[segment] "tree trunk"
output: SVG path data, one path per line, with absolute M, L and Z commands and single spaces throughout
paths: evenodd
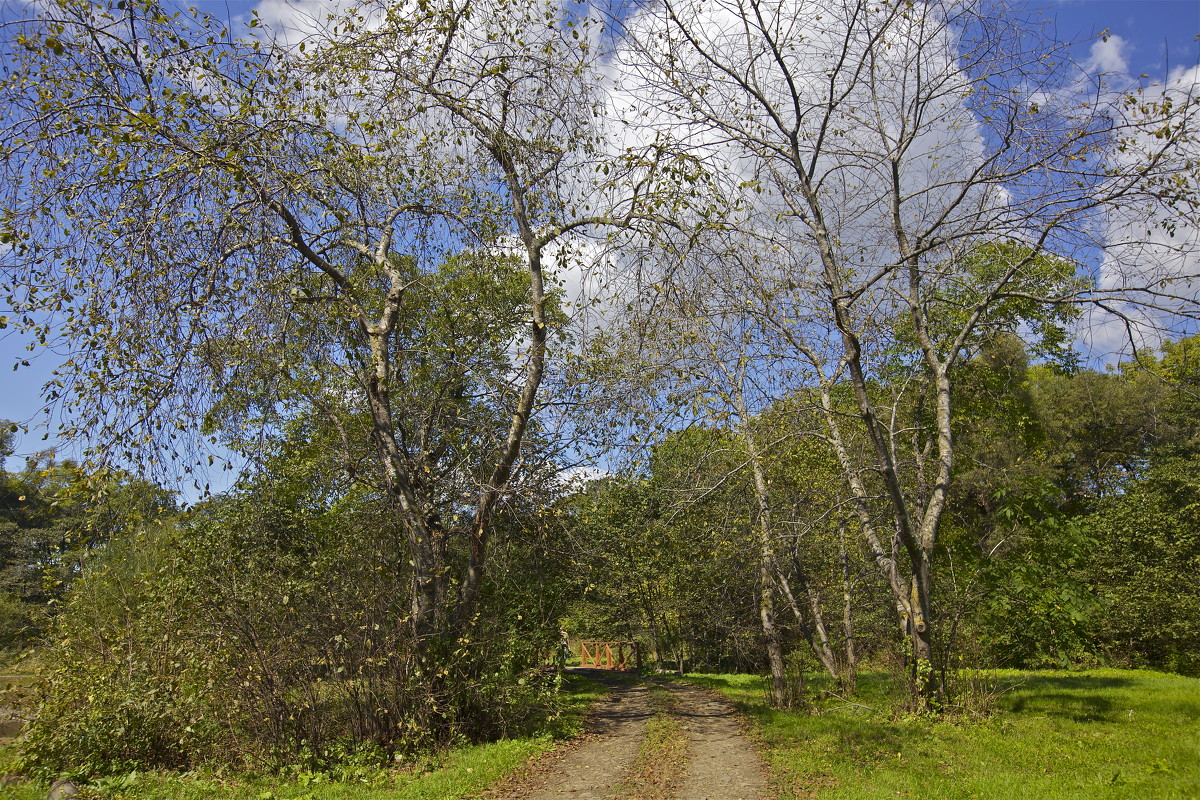
M 843 681 L 847 692 L 852 694 L 856 692 L 857 670 L 857 657 L 852 616 L 852 584 L 850 576 L 849 562 L 845 540 L 846 534 L 845 521 L 839 521 L 839 557 L 842 575 L 843 591 L 843 619 L 846 665 Z
M 758 537 L 760 568 L 760 617 L 772 678 L 772 703 L 779 707 L 786 703 L 786 685 L 784 661 L 779 634 L 775 623 L 774 578 L 774 559 L 768 486 L 762 467 L 761 458 L 752 434 L 743 427 L 743 437 L 750 460 L 758 508 Z M 738 398 L 742 419 L 747 420 L 739 391 Z
M 783 706 L 786 700 L 786 689 L 785 670 L 781 644 L 775 622 L 775 617 L 772 583 L 771 566 L 767 558 L 760 561 L 760 618 L 772 677 L 772 703 L 776 706 Z
M 935 668 L 929 592 L 930 564 L 926 556 L 914 565 L 911 587 L 909 626 L 909 639 L 911 650 L 910 679 L 915 690 L 921 711 L 937 710 L 945 693 L 939 679 L 939 671 Z
M 794 556 L 793 559 L 796 563 L 796 575 L 806 591 L 812 616 L 812 628 L 808 623 L 795 598 L 787 579 L 780 572 L 776 573 L 782 590 L 807 642 L 822 665 L 835 680 L 839 678 L 837 668 L 820 607 L 820 597 L 812 588 Z

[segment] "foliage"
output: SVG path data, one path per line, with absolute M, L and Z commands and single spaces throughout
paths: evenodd
M 113 538 L 125 535 L 140 526 L 175 512 L 174 496 L 157 485 L 120 472 L 88 472 L 72 461 L 58 463 L 50 455 L 29 458 L 21 472 L 8 472 L 0 468 L 0 649 L 37 641 L 57 603 L 63 599 L 91 553 Z
M 89 778 L 85 788 L 110 800 L 137 800 L 146 796 L 171 800 L 265 800 L 382 800 L 387 797 L 402 800 L 438 800 L 476 795 L 522 770 L 534 756 L 556 748 L 560 739 L 577 734 L 582 728 L 583 715 L 604 694 L 603 688 L 583 678 L 570 678 L 562 687 L 564 715 L 546 730 L 526 735 L 515 735 L 499 742 L 477 745 L 459 745 L 444 751 L 402 760 L 381 769 L 377 763 L 343 763 L 324 770 L 295 767 L 274 775 L 252 774 L 231 775 L 223 764 L 216 764 L 214 771 L 199 770 L 178 774 L 150 771 L 134 771 L 106 778 Z M 45 797 L 45 784 L 28 780 L 6 788 L 8 798 L 33 800 Z
M 1139 362 L 1183 388 L 1176 390 L 1130 363 L 1107 373 L 1079 368 L 1068 339 L 1082 307 L 1186 328 L 1199 317 L 1185 270 L 1155 274 L 1135 253 L 1200 207 L 1194 156 L 1197 96 L 1164 90 L 1160 97 L 1081 96 L 1093 75 L 986 3 L 759 2 L 753 8 L 664 0 L 624 13 L 614 35 L 587 12 L 552 2 L 368 0 L 298 31 L 235 39 L 216 17 L 153 0 L 51 0 L 1 24 L 0 283 L 16 329 L 66 358 L 44 393 L 95 464 L 32 464 L 0 486 L 0 646 L 37 633 L 45 609 L 86 573 L 57 624 L 58 659 L 26 758 L 33 769 L 107 771 L 213 762 L 373 770 L 398 754 L 517 732 L 556 713 L 550 655 L 560 623 L 649 640 L 660 664 L 755 668 L 765 654 L 781 701 L 785 650 L 806 640 L 829 674 L 852 673 L 856 654 L 905 653 L 905 673 L 924 711 L 940 708 L 950 653 L 961 640 L 989 642 L 984 658 L 1022 664 L 1066 663 L 1092 654 L 1195 670 L 1195 632 L 1188 623 L 1145 634 L 1156 614 L 1197 617 L 1183 577 L 1195 569 L 1192 469 L 1198 442 L 1196 341 L 1177 341 Z M 555 395 L 569 322 L 555 275 L 611 231 L 622 300 L 601 310 L 606 329 L 581 346 L 617 374 L 601 390 L 630 385 L 631 421 L 666 416 L 646 472 L 563 493 L 553 474 L 592 420 Z M 150 522 L 169 502 L 113 465 L 200 474 L 227 447 L 252 462 L 240 489 L 170 525 Z M 1135 211 L 1147 215 L 1146 241 L 1113 243 L 1092 275 L 1096 235 Z M 77 486 L 108 486 L 83 519 Z M 795 623 L 777 621 L 785 596 Z
M 170 546 L 171 526 L 143 528 L 126 539 L 113 541 L 77 585 L 63 613 L 56 620 L 42 704 L 25 742 L 21 768 L 46 777 L 69 771 L 78 776 L 122 773 L 151 763 L 180 769 L 216 752 L 216 738 L 241 711 L 212 690 L 213 682 L 221 677 L 221 661 L 185 633 L 188 619 L 197 611 L 197 595 L 183 591 L 174 569 L 184 554 Z
M 490 589 L 481 608 L 483 618 L 449 650 L 417 654 L 408 621 L 412 612 L 405 592 L 413 573 L 394 569 L 404 545 L 379 499 L 359 492 L 329 494 L 338 487 L 319 480 L 330 454 L 300 441 L 283 452 L 274 467 L 230 497 L 202 503 L 176 525 L 142 529 L 110 543 L 77 588 L 56 625 L 52 667 L 37 720 L 27 738 L 24 764 L 35 773 L 119 774 L 132 769 L 227 764 L 249 769 L 298 764 L 321 770 L 347 763 L 385 765 L 389 760 L 459 740 L 479 741 L 540 726 L 556 714 L 556 672 L 543 666 L 538 653 L 547 651 L 544 615 L 529 594 L 512 596 Z M 550 560 L 514 526 L 508 559 Z
M 1075 302 L 1090 290 L 1069 254 L 1057 252 L 1088 219 L 1113 176 L 1105 169 L 1080 172 L 1074 184 L 1057 186 L 1048 166 L 1064 156 L 1090 164 L 1110 147 L 1112 116 L 1058 101 L 1036 123 L 1014 105 L 1000 85 L 1044 86 L 1056 99 L 1071 81 L 1064 59 L 1045 58 L 1045 48 L 981 6 L 839 3 L 817 10 L 777 2 L 755 7 L 753 15 L 731 6 L 668 0 L 633 16 L 627 29 L 627 59 L 655 95 L 639 113 L 675 133 L 653 130 L 672 147 L 704 156 L 710 192 L 692 206 L 692 224 L 637 266 L 646 294 L 631 305 L 633 335 L 667 330 L 677 347 L 646 337 L 658 349 L 670 394 L 698 386 L 737 425 L 786 396 L 811 391 L 819 427 L 799 418 L 790 434 L 820 433 L 836 458 L 846 510 L 887 587 L 909 645 L 911 675 L 930 675 L 939 620 L 933 604 L 937 543 L 957 460 L 952 399 L 957 364 L 989 337 L 1030 328 L 1048 353 L 1062 356 Z M 756 475 L 763 560 L 772 558 L 770 495 Z M 760 579 L 765 637 L 771 650 L 771 581 Z M 1118 179 L 1126 191 L 1146 190 L 1138 174 Z M 925 679 L 920 696 L 933 703 L 939 687 Z
M 582 24 L 560 25 L 552 5 L 374 2 L 315 29 L 299 44 L 253 35 L 238 40 L 215 17 L 196 10 L 175 12 L 156 0 L 60 0 L 5 24 L 3 192 L 0 198 L 6 293 L 18 327 L 42 344 L 62 343 L 69 356 L 46 391 L 68 421 L 64 434 L 85 442 L 95 460 L 201 472 L 230 447 L 257 463 L 298 424 L 318 431 L 346 476 L 390 514 L 407 548 L 389 550 L 397 593 L 411 595 L 411 647 L 428 675 L 475 637 L 502 507 L 543 478 L 538 398 L 561 323 L 547 251 L 552 245 L 565 263 L 577 232 L 633 223 L 647 215 L 634 201 L 648 186 L 620 187 L 599 200 L 579 183 L 586 175 L 613 189 L 596 164 L 596 87 L 587 78 L 593 59 Z
M 1161 359 L 1142 354 L 1142 365 L 1176 377 L 1174 386 L 1130 363 L 1107 372 L 1032 364 L 1027 346 L 1009 331 L 979 341 L 972 356 L 956 367 L 954 422 L 959 459 L 937 560 L 948 572 L 934 596 L 934 612 L 944 632 L 936 639 L 946 671 L 960 666 L 1053 667 L 1096 664 L 1097 660 L 1189 671 L 1197 649 L 1191 629 L 1189 501 L 1186 448 L 1195 415 L 1185 358 L 1191 339 L 1165 346 Z M 610 477 L 561 503 L 560 521 L 581 544 L 577 557 L 586 577 L 576 587 L 582 598 L 566 621 L 574 632 L 651 639 L 661 657 L 684 651 L 687 664 L 728 663 L 757 647 L 750 596 L 730 589 L 753 586 L 753 564 L 746 558 L 753 508 L 750 475 L 733 434 L 721 428 L 692 428 L 659 441 L 642 479 Z M 753 418 L 755 435 L 772 445 L 763 458 L 776 522 L 780 581 L 790 582 L 801 607 L 814 602 L 828 620 L 844 616 L 843 593 L 849 584 L 854 643 L 860 657 L 885 659 L 896 650 L 894 627 L 887 617 L 887 593 L 854 540 L 849 543 L 847 575 L 839 569 L 839 515 L 845 513 L 839 474 L 827 442 L 814 435 L 790 435 L 791 430 L 819 428 L 812 394 L 797 393 Z M 817 636 L 805 612 L 781 616 L 786 645 L 797 663 L 813 664 L 800 640 Z M 827 630 L 835 660 L 843 659 L 846 628 L 830 624 Z M 721 611 L 697 620 L 691 610 L 711 603 L 722 596 Z M 903 413 L 920 415 L 914 401 Z
M 729 442 L 719 431 L 695 428 L 668 438 L 655 446 L 648 476 L 640 479 L 616 476 L 598 480 L 561 502 L 562 523 L 578 541 L 579 597 L 565 623 L 572 635 L 587 638 L 627 637 L 642 642 L 646 662 L 653 658 L 657 669 L 707 668 L 727 664 L 754 666 L 761 662 L 754 625 L 754 564 L 746 550 L 749 517 L 744 476 L 731 475 L 733 454 L 721 446 Z
M 1186 572 L 1190 556 L 1186 485 L 1167 476 L 1186 476 L 1195 414 L 1188 369 L 1192 338 L 1166 344 L 1160 355 L 1145 353 L 1106 372 L 1084 369 L 1065 371 L 1030 364 L 1019 341 L 993 340 L 962 368 L 957 406 L 964 422 L 958 445 L 962 455 L 943 552 L 955 565 L 954 579 L 941 595 L 942 608 L 954 621 L 948 648 L 966 645 L 958 657 L 971 664 L 1033 667 L 1091 663 L 1100 656 L 1128 665 L 1189 670 L 1196 644 L 1187 624 L 1191 610 Z M 1158 630 L 1165 634 L 1157 644 L 1148 643 Z
M 1094 532 L 1081 521 L 1052 516 L 1015 528 L 1003 546 L 1004 553 L 987 561 L 979 578 L 986 596 L 965 635 L 982 643 L 981 664 L 1031 668 L 1046 667 L 1064 668 L 1087 662 L 1095 648 L 1092 629 L 1097 603 L 1083 574 L 1098 545 Z
M 1099 543 L 1083 571 L 1099 605 L 1095 626 L 1096 646 L 1116 663 L 1168 669 L 1190 675 L 1200 674 L 1200 627 L 1196 623 L 1200 600 L 1194 577 L 1200 562 L 1200 527 L 1197 515 L 1197 432 L 1200 428 L 1200 406 L 1196 401 L 1198 385 L 1196 350 L 1200 342 L 1195 336 L 1164 344 L 1159 354 L 1143 354 L 1136 366 L 1127 363 L 1115 383 L 1140 387 L 1131 401 L 1143 420 L 1137 449 L 1129 448 L 1119 427 L 1114 431 L 1118 453 L 1123 447 L 1135 453 L 1118 492 L 1103 493 L 1093 506 L 1095 512 L 1083 520 Z
M 199 474 L 234 449 L 269 478 L 236 499 L 195 512 L 170 547 L 197 554 L 188 561 L 166 554 L 179 585 L 162 597 L 150 596 L 146 624 L 167 625 L 177 595 L 199 604 L 175 635 L 228 679 L 214 682 L 237 736 L 229 751 L 244 760 L 307 752 L 318 762 L 366 742 L 389 752 L 502 734 L 524 723 L 553 689 L 536 656 L 554 630 L 555 593 L 527 619 L 521 604 L 538 596 L 536 581 L 505 598 L 513 576 L 490 577 L 492 561 L 519 569 L 546 552 L 544 541 L 523 551 L 515 532 L 548 475 L 540 393 L 564 321 L 552 283 L 554 269 L 567 264 L 577 235 L 643 220 L 649 182 L 618 186 L 605 176 L 620 159 L 597 148 L 598 99 L 587 20 L 564 24 L 554 4 L 367 2 L 291 42 L 255 31 L 236 39 L 215 16 L 150 0 L 57 0 L 4 24 L 2 240 L 5 290 L 15 325 L 42 345 L 61 344 L 68 357 L 47 389 L 48 398 L 96 461 Z M 205 760 L 207 743 L 178 751 L 131 739 L 132 752 L 87 756 L 105 764 Z M 191 679 L 146 654 L 132 674 L 149 684 Z M 272 455 L 298 454 L 313 469 L 290 472 Z M 127 644 L 138 651 L 154 632 L 134 626 Z M 64 636 L 88 638 L 74 622 Z
M 1099 541 L 1094 555 L 1085 569 L 1100 606 L 1096 621 L 1097 645 L 1118 663 L 1148 666 L 1200 677 L 1200 594 L 1195 577 L 1200 566 L 1200 484 L 1197 479 L 1200 462 L 1193 458 L 1170 457 L 1154 464 L 1139 481 L 1131 483 L 1121 495 L 1106 499 L 1087 521 Z
M 1145 468 L 1151 449 L 1160 441 L 1172 438 L 1162 424 L 1172 390 L 1156 376 L 1132 363 L 1127 363 L 1114 372 L 1082 370 L 1069 374 L 1057 374 L 1044 370 L 1033 370 L 1030 376 L 1030 386 L 1037 401 L 1039 418 L 1048 438 L 1040 454 L 1042 461 L 1057 472 L 1055 479 L 1064 492 L 1063 502 L 1076 511 L 1087 511 L 1099 498 L 1120 493 L 1126 483 Z

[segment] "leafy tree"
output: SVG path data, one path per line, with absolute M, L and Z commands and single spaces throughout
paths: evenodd
M 709 496 L 697 501 L 697 485 L 706 485 L 722 471 L 721 457 L 710 452 L 714 441 L 724 439 L 720 432 L 696 428 L 673 436 L 656 445 L 648 474 L 641 478 L 614 476 L 596 480 L 560 502 L 560 519 L 575 544 L 577 597 L 565 622 L 571 635 L 587 638 L 622 637 L 642 642 L 645 660 L 653 659 L 658 669 L 758 667 L 762 660 L 757 651 L 760 637 L 755 635 L 754 573 L 745 550 L 748 534 L 743 481 L 735 480 L 705 493 Z
M 0 420 L 0 469 L 4 468 L 5 462 L 14 452 L 15 431 L 12 423 L 5 420 Z
M 92 554 L 115 537 L 126 535 L 134 528 L 174 513 L 175 497 L 157 485 L 119 473 L 89 473 L 73 462 L 56 462 L 50 455 L 29 458 L 23 471 L 13 473 L 0 469 L 0 597 L 4 597 L 5 611 L 0 647 L 36 640 L 41 635 L 47 618 L 66 594 Z
M 1152 442 L 1155 454 L 1161 456 L 1192 457 L 1200 450 L 1200 338 L 1194 335 L 1173 341 L 1169 340 L 1162 343 L 1160 356 L 1144 366 L 1150 380 L 1155 383 L 1155 393 L 1146 392 L 1155 400 L 1165 395 L 1163 403 L 1154 403 L 1155 408 L 1161 408 L 1161 415 L 1147 437 Z
M 1189 364 L 1192 339 L 1164 343 L 1161 355 L 1147 353 L 1104 372 L 1084 369 L 1065 371 L 1029 364 L 1025 349 L 1017 341 L 993 340 L 960 370 L 955 406 L 968 421 L 957 441 L 962 458 L 943 545 L 957 570 L 941 601 L 952 613 L 956 637 L 984 642 L 979 657 L 1011 666 L 1065 665 L 1108 655 L 1130 664 L 1187 665 L 1190 645 L 1184 629 L 1172 644 L 1147 645 L 1132 620 L 1154 629 L 1152 618 L 1175 619 L 1188 594 L 1177 576 L 1189 559 L 1186 532 L 1186 487 L 1172 481 L 1190 463 L 1194 410 Z M 1159 594 L 1155 586 L 1174 586 Z M 1115 640 L 1120 629 L 1125 645 Z
M 758 417 L 754 425 L 765 432 L 771 431 L 774 444 L 766 459 L 768 480 L 782 531 L 778 542 L 779 579 L 797 628 L 823 669 L 853 691 L 858 660 L 892 644 L 892 627 L 878 612 L 887 609 L 886 590 L 869 567 L 868 555 L 848 532 L 841 476 L 832 447 L 813 431 L 820 431 L 820 408 L 811 393 L 802 392 L 778 402 Z M 796 421 L 807 420 L 799 427 L 805 433 L 796 435 Z
M 1085 572 L 1097 596 L 1096 633 L 1098 647 L 1119 663 L 1162 669 L 1200 676 L 1200 595 L 1194 578 L 1200 565 L 1200 490 L 1196 480 L 1197 459 L 1172 456 L 1153 464 L 1141 478 L 1129 484 L 1121 494 L 1105 498 L 1086 522 L 1099 545 Z
M 1030 383 L 1039 407 L 1040 421 L 1047 438 L 1043 458 L 1060 474 L 1056 480 L 1065 492 L 1064 501 L 1080 511 L 1090 508 L 1096 499 L 1118 493 L 1144 470 L 1150 452 L 1158 442 L 1172 438 L 1165 427 L 1165 415 L 1171 392 L 1162 379 L 1126 363 L 1114 372 L 1080 370 L 1065 375 L 1041 370 L 1033 372 Z
M 1124 364 L 1117 375 L 1108 376 L 1114 394 L 1126 403 L 1126 412 L 1101 406 L 1092 424 L 1113 419 L 1113 442 L 1108 451 L 1125 457 L 1114 465 L 1120 472 L 1119 490 L 1102 492 L 1091 506 L 1096 511 L 1083 520 L 1098 546 L 1083 571 L 1098 601 L 1095 630 L 1097 648 L 1118 662 L 1171 670 L 1191 675 L 1200 674 L 1200 627 L 1195 623 L 1200 602 L 1193 575 L 1200 564 L 1200 532 L 1197 515 L 1197 467 L 1196 434 L 1200 408 L 1196 401 L 1200 378 L 1197 369 L 1197 337 L 1165 342 L 1157 354 L 1143 353 L 1138 361 Z
M 408 635 L 413 570 L 395 569 L 407 547 L 384 495 L 350 483 L 319 428 L 293 424 L 259 470 L 228 494 L 202 502 L 172 524 L 140 526 L 115 538 L 88 565 L 55 625 L 46 698 L 24 749 L 23 762 L 34 773 L 118 773 L 151 768 L 185 769 L 207 764 L 257 769 L 297 764 L 315 769 L 381 768 L 449 738 L 477 740 L 536 725 L 555 711 L 556 674 L 531 654 L 546 653 L 564 604 L 532 578 L 518 586 L 499 575 L 488 581 L 481 598 L 481 621 L 430 664 L 430 652 Z M 502 564 L 562 584 L 552 543 L 534 533 L 532 502 L 506 508 L 496 527 L 504 534 L 496 555 Z
M 321 20 L 298 42 L 234 39 L 215 17 L 152 0 L 59 0 L 33 8 L 29 19 L 5 23 L 3 190 L 0 215 L 6 291 L 20 327 L 70 354 L 48 391 L 69 423 L 64 435 L 88 440 L 97 460 L 202 466 L 204 447 L 223 444 L 255 459 L 295 420 L 323 428 L 348 477 L 384 497 L 408 548 L 389 567 L 409 588 L 405 627 L 434 672 L 478 620 L 498 511 L 539 478 L 533 438 L 562 323 L 552 288 L 553 273 L 584 237 L 649 217 L 654 180 L 617 181 L 640 156 L 610 155 L 597 145 L 601 98 L 592 75 L 598 55 L 586 24 L 547 4 L 368 2 L 352 13 Z M 446 736 L 459 725 L 452 707 L 446 711 Z

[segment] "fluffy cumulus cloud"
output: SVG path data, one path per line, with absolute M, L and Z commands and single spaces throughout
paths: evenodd
M 1085 65 L 1089 73 L 1096 74 L 1114 74 L 1125 75 L 1129 71 L 1127 54 L 1128 50 L 1128 43 L 1121 37 L 1117 35 L 1109 35 L 1096 40 L 1091 47 L 1090 56 Z
M 261 25 L 260 29 L 264 36 L 280 43 L 295 46 L 328 29 L 330 22 L 362 5 L 356 0 L 260 0 L 254 10 Z
M 1013 52 L 1011 75 L 976 83 L 982 68 L 1004 68 L 1004 54 L 978 50 L 980 39 L 970 42 L 972 20 L 955 16 L 956 5 L 919 7 L 884 29 L 872 27 L 874 10 L 866 4 L 787 0 L 749 5 L 733 0 L 676 0 L 646 6 L 628 22 L 629 37 L 610 67 L 618 142 L 627 147 L 666 141 L 706 163 L 719 177 L 723 193 L 776 251 L 793 260 L 784 267 L 796 274 L 813 257 L 785 135 L 794 129 L 800 150 L 820 151 L 811 162 L 843 258 L 875 266 L 896 258 L 890 240 L 891 156 L 903 146 L 899 167 L 899 212 L 908 230 L 936 237 L 991 237 L 1038 243 L 1079 262 L 1097 284 L 1080 333 L 1085 355 L 1099 359 L 1194 331 L 1200 237 L 1190 200 L 1200 188 L 1197 179 L 1197 68 L 1176 70 L 1164 85 L 1142 88 L 1137 104 L 1124 102 L 1139 89 L 1127 74 L 1129 43 L 1117 35 L 1096 40 L 1080 63 L 1031 48 L 1026 68 Z M 1005 90 L 1024 86 L 1024 100 L 1002 108 Z M 1075 140 L 1077 130 L 1091 130 L 1092 135 Z M 1167 123 L 1177 128 L 1164 138 Z
M 1146 192 L 1116 193 L 1068 224 L 1059 224 L 1068 204 L 1108 190 L 1094 167 L 1084 192 L 1074 170 L 1038 167 L 1033 149 L 1064 147 L 1075 119 L 1098 125 L 1107 112 L 1133 132 L 1137 121 L 1120 118 L 1120 98 L 1128 92 L 1128 43 L 1117 35 L 1098 40 L 1073 70 L 1038 76 L 1040 82 L 990 86 L 989 103 L 1016 97 L 1011 108 L 985 107 L 978 83 L 981 68 L 1003 67 L 1004 53 L 986 51 L 987 37 L 971 40 L 970 4 L 916 5 L 882 25 L 886 7 L 852 1 L 785 0 L 752 4 L 731 0 L 674 0 L 644 4 L 617 25 L 580 25 L 581 37 L 599 57 L 588 61 L 585 83 L 600 94 L 604 111 L 593 132 L 603 146 L 574 165 L 575 184 L 559 186 L 562 201 L 574 207 L 620 208 L 626 183 L 686 172 L 690 163 L 712 180 L 706 203 L 756 231 L 759 265 L 774 262 L 791 277 L 812 267 L 811 227 L 788 152 L 790 131 L 801 151 L 816 153 L 809 164 L 843 257 L 867 268 L 896 260 L 890 198 L 900 197 L 899 212 L 909 230 L 947 241 L 981 235 L 1043 243 L 1087 265 L 1108 308 L 1088 313 L 1081 343 L 1096 352 L 1117 351 L 1133 330 L 1144 341 L 1186 330 L 1172 311 L 1196 299 L 1198 234 L 1181 203 L 1145 202 Z M 615 249 L 596 236 L 562 243 L 552 259 L 572 308 L 600 310 L 597 320 L 604 321 L 614 287 L 604 276 L 620 273 L 643 256 L 632 238 Z M 348 0 L 261 0 L 257 13 L 273 34 L 290 40 L 314 34 L 353 3 Z M 1166 84 L 1141 90 L 1143 102 L 1160 103 L 1170 96 L 1181 108 L 1197 90 L 1198 68 L 1176 71 Z M 1122 170 L 1153 154 L 1162 142 L 1147 133 L 1130 132 L 1123 154 L 1101 157 Z M 479 56 L 505 44 L 481 30 Z M 897 149 L 902 148 L 898 188 L 891 171 Z M 681 211 L 685 230 L 702 211 Z M 1175 153 L 1180 173 L 1196 167 Z M 1061 225 L 1052 237 L 1041 236 L 1052 225 Z M 492 26 L 503 40 L 504 25 Z
M 1175 69 L 1165 82 L 1129 91 L 1130 102 L 1113 104 L 1124 111 L 1124 122 L 1132 127 L 1119 152 L 1112 157 L 1113 164 L 1127 164 L 1148 158 L 1161 151 L 1163 138 L 1175 135 L 1183 143 L 1165 159 L 1147 193 L 1138 193 L 1125 203 L 1119 198 L 1109 205 L 1103 235 L 1103 248 L 1096 281 L 1099 296 L 1107 299 L 1086 316 L 1082 337 L 1093 358 L 1108 360 L 1129 355 L 1131 348 L 1155 347 L 1161 340 L 1195 333 L 1194 308 L 1200 301 L 1200 219 L 1196 215 L 1196 194 L 1200 189 L 1200 111 L 1195 102 L 1200 93 L 1200 66 Z M 1141 118 L 1158 114 L 1161 125 L 1140 126 Z M 1167 103 L 1173 111 L 1169 116 L 1161 110 Z
M 1018 216 L 1006 212 L 1010 195 L 1002 182 L 976 179 L 986 157 L 986 137 L 971 106 L 972 74 L 958 59 L 961 20 L 920 5 L 905 12 L 865 3 L 788 0 L 751 4 L 729 0 L 675 0 L 646 6 L 626 23 L 627 35 L 610 63 L 614 140 L 631 149 L 658 146 L 696 161 L 715 182 L 709 200 L 736 224 L 757 234 L 733 245 L 758 274 L 783 286 L 810 280 L 820 268 L 812 203 L 816 202 L 841 263 L 884 272 L 899 261 L 895 217 L 916 236 L 951 241 L 987 227 L 1009 235 L 1021 232 Z M 874 297 L 860 306 L 873 309 L 890 293 L 885 279 L 866 289 Z

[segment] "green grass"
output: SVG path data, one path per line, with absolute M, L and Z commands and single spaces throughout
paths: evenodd
M 107 800 L 457 800 L 479 796 L 488 788 L 519 772 L 535 757 L 556 747 L 558 741 L 578 733 L 587 709 L 607 692 L 605 688 L 585 678 L 571 675 L 565 683 L 567 709 L 548 730 L 538 735 L 456 748 L 444 754 L 429 757 L 412 767 L 390 770 L 365 769 L 352 778 L 307 772 L 281 777 L 245 777 L 220 778 L 196 774 L 142 773 L 95 780 L 88 787 Z M 0 788 L 0 797 L 13 800 L 44 800 L 48 786 L 42 783 L 28 782 Z M 0 765 L 8 762 L 12 748 L 1 748 Z
M 756 722 L 781 797 L 838 800 L 905 797 L 944 800 L 1177 800 L 1200 798 L 1200 680 L 1146 671 L 1098 670 L 988 673 L 992 680 L 1009 687 L 993 699 L 993 714 L 982 720 L 953 715 L 938 720 L 895 713 L 887 695 L 895 688 L 879 675 L 862 676 L 857 707 L 836 698 L 823 699 L 812 711 L 792 712 L 773 710 L 766 705 L 764 680 L 749 675 L 688 677 L 727 694 Z
M 649 683 L 648 690 L 653 715 L 647 722 L 644 736 L 635 759 L 622 785 L 622 795 L 631 800 L 668 800 L 676 795 L 679 786 L 682 782 L 689 749 L 689 737 L 677 714 L 678 704 L 676 696 L 665 686 L 658 683 Z

